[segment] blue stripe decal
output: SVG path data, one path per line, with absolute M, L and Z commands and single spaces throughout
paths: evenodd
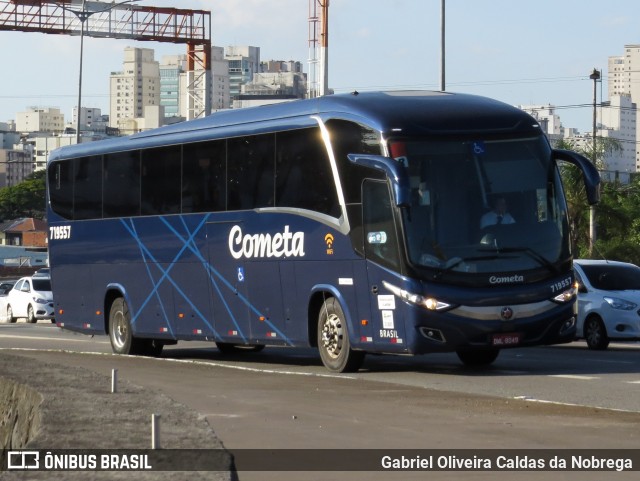
M 151 282 L 155 285 L 155 284 L 151 270 L 146 258 L 145 252 L 142 248 L 140 239 L 135 228 L 135 224 L 131 218 L 131 228 L 134 234 L 134 238 L 138 244 L 143 261 Z M 160 306 L 164 318 L 168 326 L 171 337 L 175 337 L 174 333 L 169 316 L 167 315 L 163 301 L 159 295 L 156 290 L 156 297 Z M 137 317 L 136 315 L 132 321 L 131 321 L 133 326 Z
M 206 317 L 196 306 L 189 297 L 171 277 L 170 273 L 174 266 L 187 251 L 192 252 L 202 265 L 213 287 L 244 343 L 248 342 L 247 337 L 241 328 L 222 292 L 222 285 L 234 293 L 241 302 L 249 308 L 252 313 L 264 319 L 265 324 L 290 346 L 294 343 L 270 321 L 241 293 L 236 291 L 235 287 L 215 268 L 208 261 L 198 248 L 195 242 L 195 238 L 205 225 L 209 218 L 210 214 L 206 214 L 191 233 L 183 216 L 178 216 L 186 232 L 186 237 L 182 234 L 164 218 L 160 217 L 159 219 L 183 245 L 169 264 L 166 270 L 162 268 L 158 261 L 143 242 L 138 234 L 134 220 L 130 218 L 128 223 L 123 219 L 119 220 L 138 245 L 142 259 L 153 287 L 135 314 L 131 322 L 135 324 L 151 300 L 155 297 L 158 301 L 164 317 L 168 325 L 172 335 L 174 335 L 174 328 L 171 324 L 166 308 L 158 291 L 165 280 L 169 282 L 203 322 L 209 327 L 216 337 L 221 337 Z M 151 262 L 157 267 L 161 275 L 155 280 L 150 266 Z
M 213 274 L 230 290 L 256 315 L 265 319 L 265 323 L 273 330 L 287 343 L 292 345 L 291 341 L 254 306 L 250 302 L 248 299 L 239 292 L 236 293 L 235 287 L 229 282 L 209 263 L 207 261 L 195 245 L 191 246 L 193 242 L 189 240 L 185 242 L 177 231 L 163 218 L 159 219 L 182 241 L 190 244 L 188 247 L 191 251 L 202 263 L 204 268 L 211 274 Z M 218 293 L 226 306 L 227 306 L 216 282 L 210 275 L 210 278 Z M 188 233 L 188 229 L 184 221 L 184 219 L 181 215 L 181 220 Z M 238 326 L 231 312 L 229 312 L 236 326 Z
M 139 238 L 135 232 L 129 227 L 125 221 L 121 219 L 122 224 L 138 244 L 140 248 L 144 251 L 154 264 L 163 273 L 149 294 L 132 320 L 132 325 L 134 325 L 140 315 L 152 297 L 156 294 L 159 287 L 166 278 L 191 307 L 194 311 L 216 336 L 220 337 L 217 332 L 202 313 L 198 309 L 174 280 L 169 275 L 170 270 L 172 269 L 176 262 L 182 255 L 186 249 L 186 245 L 180 250 L 166 270 L 162 269 L 156 259 Z M 208 217 L 206 215 L 193 233 L 191 239 L 195 236 L 205 223 Z

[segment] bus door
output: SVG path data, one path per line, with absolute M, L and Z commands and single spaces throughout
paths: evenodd
M 286 321 L 283 311 L 283 295 L 285 291 L 280 268 L 283 261 L 270 261 L 263 259 L 248 261 L 245 276 L 245 283 L 250 289 L 251 310 L 250 314 L 252 326 L 251 330 L 253 338 L 259 343 L 272 344 L 286 344 L 287 339 L 286 332 Z
M 245 260 L 242 258 L 236 259 L 230 254 L 228 242 L 230 231 L 237 226 L 242 227 L 242 222 L 238 221 L 230 222 L 213 222 L 207 223 L 207 248 L 209 267 L 210 292 L 213 308 L 215 331 L 222 341 L 241 344 L 247 342 L 252 338 L 250 317 L 250 312 Z
M 390 351 L 402 351 L 406 349 L 406 334 L 402 310 L 397 298 L 383 287 L 383 281 L 397 283 L 397 278 L 392 272 L 398 272 L 400 267 L 399 244 L 394 220 L 391 195 L 386 181 L 364 180 L 362 194 L 363 222 L 363 230 L 369 287 L 371 299 L 371 320 L 373 341 L 377 346 Z

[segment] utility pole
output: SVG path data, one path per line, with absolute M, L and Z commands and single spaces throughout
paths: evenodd
M 445 90 L 445 0 L 441 0 L 441 59 L 440 72 L 441 76 L 440 81 L 440 90 L 444 92 Z
M 88 17 L 85 7 L 85 0 L 82 0 L 81 11 L 77 12 L 74 11 L 80 22 L 80 45 L 78 91 L 78 98 L 76 112 L 77 117 L 76 128 L 76 144 L 80 144 L 81 140 L 81 118 L 82 90 L 83 64 L 84 34 L 85 21 L 89 18 Z
M 328 20 L 329 0 L 319 0 L 322 9 L 321 20 L 320 49 L 321 75 L 320 96 L 325 96 L 328 92 Z
M 596 166 L 597 153 L 596 152 L 597 147 L 596 140 L 597 118 L 597 82 L 601 77 L 600 72 L 594 68 L 589 78 L 593 81 L 593 111 L 592 140 L 593 144 L 592 163 Z M 595 206 L 590 206 L 590 223 L 589 246 L 589 254 L 592 254 L 596 240 Z

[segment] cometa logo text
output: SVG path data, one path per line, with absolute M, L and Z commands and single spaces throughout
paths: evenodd
M 231 255 L 236 259 L 246 258 L 301 257 L 305 256 L 304 247 L 304 232 L 290 232 L 288 225 L 284 227 L 284 231 L 273 235 L 269 234 L 243 234 L 241 227 L 236 225 L 231 228 L 228 240 L 229 248 Z
M 489 279 L 490 284 L 495 284 L 516 283 L 520 283 L 524 282 L 524 277 L 521 275 L 514 275 L 510 276 L 491 276 Z

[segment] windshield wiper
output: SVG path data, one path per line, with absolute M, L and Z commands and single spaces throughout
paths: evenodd
M 538 262 L 541 266 L 545 267 L 555 274 L 560 273 L 557 267 L 543 256 L 531 248 L 529 247 L 498 247 L 490 250 L 500 253 L 523 253 L 527 255 L 532 259 Z
M 496 255 L 489 256 L 485 256 L 465 257 L 464 258 L 456 257 L 449 259 L 443 268 L 438 270 L 436 274 L 434 275 L 434 279 L 439 279 L 446 273 L 452 270 L 461 264 L 468 261 L 479 261 L 494 260 L 500 258 L 504 258 L 504 256 Z

